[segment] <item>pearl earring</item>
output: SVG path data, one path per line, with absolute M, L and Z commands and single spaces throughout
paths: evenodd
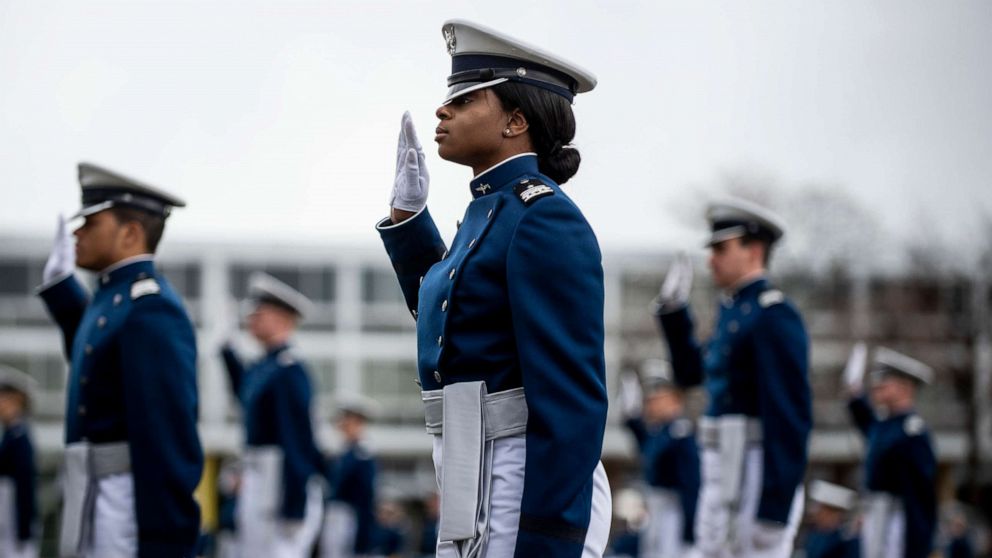
M 506 129 L 505 129 L 503 133 L 505 137 L 506 136 L 510 136 L 511 132 L 512 131 L 508 128 Z

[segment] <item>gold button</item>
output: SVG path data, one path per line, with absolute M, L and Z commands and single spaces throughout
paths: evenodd
M 433 374 L 435 381 L 439 383 L 442 381 L 442 377 L 439 371 L 435 370 Z
M 731 333 L 735 333 L 737 332 L 739 328 L 739 323 L 735 320 L 731 320 L 728 325 L 728 329 Z
M 84 349 L 85 354 L 89 355 L 92 354 L 93 350 L 93 349 L 92 345 L 86 345 Z
M 455 269 L 451 269 L 449 273 L 449 280 L 453 280 L 453 279 L 455 275 Z
M 97 327 L 102 328 L 106 325 L 106 317 L 102 316 L 98 317 L 98 318 L 96 323 Z
M 448 301 L 446 300 L 445 299 L 442 303 L 441 308 L 442 312 L 445 312 L 448 306 Z
M 115 306 L 120 304 L 123 300 L 123 296 L 119 293 L 113 297 L 113 303 Z

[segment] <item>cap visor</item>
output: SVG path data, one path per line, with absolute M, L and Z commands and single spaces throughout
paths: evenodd
M 508 81 L 508 78 L 499 78 L 497 79 L 481 83 L 471 82 L 467 82 L 453 85 L 449 89 L 443 104 L 447 104 L 456 98 L 471 92 L 490 87 Z

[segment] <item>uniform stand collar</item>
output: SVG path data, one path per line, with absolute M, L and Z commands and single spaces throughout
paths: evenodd
M 525 153 L 511 157 L 484 171 L 472 179 L 470 183 L 471 193 L 475 199 L 494 192 L 506 185 L 513 179 L 520 176 L 538 174 L 538 161 L 535 153 Z
M 155 271 L 153 259 L 151 255 L 143 255 L 125 259 L 111 265 L 99 273 L 99 287 L 103 288 L 123 281 L 127 281 L 135 279 L 142 279 L 153 276 Z
M 762 275 L 738 286 L 734 290 L 725 291 L 721 297 L 725 305 L 729 306 L 739 299 L 753 297 L 765 290 L 768 284 L 767 278 Z

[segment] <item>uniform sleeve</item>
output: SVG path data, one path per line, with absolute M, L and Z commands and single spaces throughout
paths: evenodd
M 71 360 L 73 342 L 83 314 L 89 302 L 89 296 L 83 287 L 74 275 L 70 274 L 63 279 L 49 286 L 38 292 L 49 312 L 63 333 L 64 347 L 66 358 Z
M 643 449 L 644 444 L 648 437 L 645 425 L 641 418 L 629 418 L 625 420 L 624 424 L 634 437 L 639 449 Z
M 930 555 L 933 545 L 933 540 L 936 529 L 936 460 L 929 437 L 925 432 L 907 437 L 903 442 L 902 447 L 903 458 L 901 462 L 905 465 L 901 468 L 903 475 L 901 490 L 904 499 L 903 508 L 906 515 L 905 540 L 906 558 L 925 558 Z
M 15 490 L 16 491 L 15 502 L 17 521 L 17 539 L 22 542 L 33 540 L 35 522 L 37 514 L 36 499 L 36 471 L 33 447 L 28 436 L 24 434 L 18 440 L 13 466 Z
M 283 375 L 277 382 L 276 405 L 278 419 L 277 424 L 280 445 L 284 455 L 283 468 L 283 499 L 280 511 L 281 518 L 291 520 L 302 520 L 305 514 L 308 480 L 315 472 L 315 457 L 318 452 L 314 442 L 311 421 L 311 388 L 306 372 L 298 363 L 284 370 Z
M 391 225 L 388 218 L 381 221 L 376 226 L 398 279 L 409 310 L 415 315 L 418 305 L 420 281 L 430 268 L 443 257 L 446 247 L 426 206 L 421 212 L 399 224 Z
M 372 459 L 364 459 L 356 462 L 356 467 L 354 471 L 354 475 L 350 480 L 355 483 L 356 495 L 355 509 L 357 522 L 354 551 L 358 554 L 366 554 L 372 551 L 374 532 L 376 525 L 374 505 L 374 486 L 376 471 L 376 462 Z
M 808 438 L 812 425 L 811 399 L 808 372 L 809 341 L 799 314 L 789 304 L 781 303 L 767 308 L 759 319 L 753 334 L 755 368 L 758 372 L 759 394 L 759 404 L 763 433 L 763 454 L 762 487 L 757 514 L 759 519 L 780 524 L 786 524 L 797 488 L 803 479 L 807 463 Z
M 243 364 L 231 347 L 226 345 L 221 349 L 221 354 L 230 383 L 231 389 L 235 397 L 240 401 L 242 391 L 241 390 L 243 378 L 245 373 Z
M 603 277 L 600 251 L 592 230 L 574 207 L 562 195 L 545 198 L 526 209 L 510 243 L 507 260 L 507 281 L 511 314 L 528 411 L 525 476 L 515 557 L 580 557 L 590 519 L 594 472 L 600 459 L 608 405 L 604 366 Z
M 863 396 L 851 399 L 848 403 L 848 410 L 854 424 L 861 433 L 867 437 L 871 429 L 878 420 L 866 396 Z
M 701 384 L 703 380 L 703 365 L 701 348 L 694 334 L 693 322 L 689 308 L 687 306 L 672 312 L 656 314 L 659 326 L 668 344 L 675 381 L 682 387 L 691 387 Z
M 138 537 L 138 554 L 140 558 L 185 556 L 191 553 L 199 532 L 200 514 L 193 493 L 201 477 L 203 456 L 196 428 L 197 411 L 196 360 L 195 339 L 191 323 L 180 306 L 158 295 L 148 295 L 136 300 L 120 336 L 121 369 L 125 371 L 126 412 L 132 471 L 134 479 Z
M 679 478 L 679 496 L 683 517 L 683 526 L 682 541 L 689 543 L 694 543 L 696 509 L 701 481 L 700 474 L 699 450 L 695 438 L 691 435 L 680 440 L 677 465 Z

